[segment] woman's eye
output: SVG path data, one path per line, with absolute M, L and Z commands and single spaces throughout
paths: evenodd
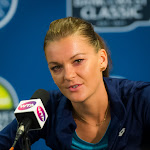
M 56 72 L 60 70 L 61 68 L 61 66 L 55 66 L 50 69 L 55 72 Z
M 78 59 L 74 61 L 74 62 L 78 64 L 82 62 L 84 59 Z

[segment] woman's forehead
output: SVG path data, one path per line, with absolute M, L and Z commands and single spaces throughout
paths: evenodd
M 61 49 L 64 49 L 69 50 L 77 48 L 83 48 L 84 45 L 84 47 L 86 46 L 90 46 L 89 42 L 86 40 L 87 39 L 83 37 L 78 35 L 72 35 L 74 36 L 70 36 L 63 38 L 62 38 L 59 40 L 58 40 L 51 42 L 48 43 L 45 50 L 54 50 L 59 49 L 57 50 Z
M 89 43 L 82 38 L 81 38 L 77 36 L 69 36 L 71 37 L 67 37 L 62 39 L 61 40 L 52 42 L 48 44 L 45 51 L 47 58 L 52 59 L 54 58 L 52 57 L 58 57 L 59 59 L 60 55 L 62 57 L 68 57 L 66 58 L 73 57 L 75 55 L 82 53 L 82 54 L 85 53 L 83 54 L 90 53 L 88 52 L 92 50 L 90 49 L 95 49 L 90 45 L 89 44 Z

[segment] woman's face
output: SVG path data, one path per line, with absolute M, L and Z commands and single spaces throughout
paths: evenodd
M 105 50 L 99 50 L 98 54 L 97 52 L 96 54 L 95 48 L 88 43 L 83 37 L 76 35 L 72 35 L 74 36 L 69 36 L 58 41 L 55 41 L 50 43 L 46 46 L 45 51 L 46 57 L 51 74 L 54 81 L 64 96 L 66 96 L 70 101 L 75 102 L 82 102 L 93 96 L 99 96 L 99 91 L 101 87 L 101 83 L 103 82 L 102 76 L 102 72 L 101 68 L 105 61 L 105 66 L 107 66 L 106 61 L 107 54 L 106 54 Z

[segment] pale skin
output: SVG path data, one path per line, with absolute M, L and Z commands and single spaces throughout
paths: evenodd
M 108 97 L 106 89 L 103 80 L 102 72 L 106 69 L 108 63 L 106 50 L 100 49 L 96 52 L 94 47 L 83 37 L 79 35 L 75 34 L 61 39 L 57 41 L 55 41 L 48 43 L 45 49 L 46 58 L 48 63 L 49 68 L 54 81 L 62 93 L 70 100 L 75 111 L 83 118 L 93 125 L 99 122 L 103 121 L 104 117 L 108 104 Z M 76 132 L 80 138 L 88 142 L 93 143 L 97 143 L 102 138 L 106 131 L 110 121 L 110 110 L 108 110 L 108 114 L 105 122 L 100 126 L 92 126 L 83 121 L 74 113 L 73 114 L 74 119 L 77 125 Z

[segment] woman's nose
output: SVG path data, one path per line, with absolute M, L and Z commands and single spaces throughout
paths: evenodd
M 65 67 L 64 72 L 64 80 L 66 80 L 70 81 L 75 78 L 76 75 L 75 70 L 72 66 L 69 65 Z

